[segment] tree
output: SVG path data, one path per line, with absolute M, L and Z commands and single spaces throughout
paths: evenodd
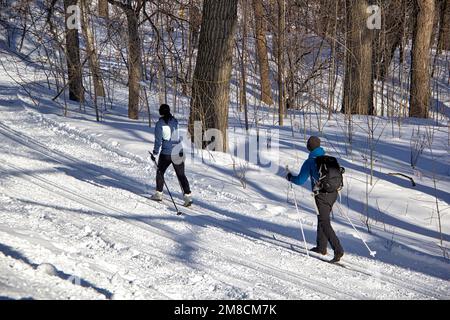
M 366 0 L 346 0 L 347 11 L 348 13 L 347 17 L 346 50 L 345 69 L 344 92 L 342 112 L 353 114 L 373 114 L 374 109 L 373 104 L 373 82 L 372 59 L 372 31 L 367 26 L 367 21 L 370 14 L 367 12 L 368 4 Z
M 193 59 L 195 49 L 198 49 L 198 44 L 200 29 L 202 15 L 201 17 L 201 10 L 193 0 L 189 0 L 189 23 L 188 46 L 187 51 L 188 59 L 188 63 L 187 70 L 185 78 L 185 83 L 191 83 L 192 79 Z M 187 88 L 183 90 L 187 94 Z
M 218 129 L 222 135 L 221 145 L 216 145 L 216 150 L 227 151 L 227 138 L 226 131 L 228 126 L 229 91 L 232 66 L 233 44 L 233 40 L 237 24 L 237 8 L 238 0 L 205 0 L 203 6 L 203 17 L 200 34 L 197 60 L 194 72 L 190 115 L 189 124 L 189 131 L 194 139 L 194 127 L 195 121 L 201 121 L 203 130 L 214 129 Z
M 374 77 L 378 80 L 384 81 L 387 75 L 396 50 L 401 44 L 406 22 L 405 17 L 401 15 L 402 11 L 407 10 L 407 4 L 405 0 L 390 0 L 388 1 L 384 1 L 381 8 L 381 13 L 384 21 L 382 29 L 378 31 L 374 39 Z
M 95 97 L 99 96 L 103 97 L 105 94 L 102 77 L 97 54 L 95 46 L 95 41 L 94 36 L 89 24 L 89 9 L 88 5 L 85 0 L 80 0 L 81 18 L 81 22 L 82 30 L 86 43 L 86 52 L 89 63 L 90 70 L 93 78 L 94 87 L 94 91 Z
M 108 4 L 108 0 L 98 0 L 98 15 L 104 18 L 108 18 L 109 16 Z
M 241 62 L 241 82 L 240 99 L 240 103 L 241 109 L 243 106 L 244 112 L 245 126 L 247 133 L 249 129 L 248 114 L 247 91 L 247 71 L 246 73 L 247 65 L 247 40 L 248 32 L 247 28 L 248 28 L 247 24 L 248 16 L 248 5 L 247 0 L 242 0 L 242 9 L 243 13 L 242 26 L 241 25 L 242 31 L 242 37 Z
M 128 118 L 137 120 L 139 116 L 140 87 L 142 62 L 141 53 L 141 43 L 139 35 L 139 21 L 138 21 L 141 10 L 145 4 L 145 0 L 131 1 L 122 1 L 108 0 L 108 2 L 121 8 L 126 16 L 128 28 L 128 85 L 129 89 L 128 106 Z
M 261 100 L 265 103 L 269 105 L 273 104 L 273 99 L 272 99 L 269 67 L 268 56 L 268 52 L 266 38 L 265 34 L 267 29 L 264 21 L 264 11 L 263 4 L 261 0 L 253 0 L 253 7 L 255 22 L 256 46 L 257 57 L 259 66 L 259 70 L 261 82 Z
M 77 24 L 76 10 L 73 10 L 77 4 L 77 0 L 64 0 L 65 17 L 66 39 L 66 56 L 68 73 L 69 91 L 69 99 L 74 101 L 83 102 L 84 100 L 84 90 L 82 80 L 82 70 L 80 60 L 80 51 L 79 38 Z
M 277 40 L 277 54 L 278 76 L 278 92 L 279 114 L 279 125 L 283 126 L 284 122 L 285 110 L 285 98 L 284 75 L 284 43 L 285 21 L 285 0 L 278 0 L 278 26 L 277 33 L 278 31 Z
M 432 38 L 435 7 L 435 0 L 416 0 L 415 5 L 416 19 L 414 25 L 411 56 L 411 71 L 410 94 L 410 106 L 409 117 L 427 118 L 428 114 L 430 99 L 430 76 L 429 72 L 431 36 Z
M 438 50 L 440 53 L 445 50 L 450 51 L 450 0 L 439 0 L 440 12 L 440 24 L 438 42 Z
M 105 92 L 102 78 L 97 53 L 95 47 L 95 42 L 93 33 L 90 28 L 89 21 L 89 7 L 85 0 L 80 0 L 81 22 L 81 26 L 83 35 L 85 39 L 86 45 L 86 50 L 87 58 L 89 62 L 89 66 L 93 81 L 94 89 L 94 101 L 96 116 L 97 121 L 100 121 L 99 112 L 97 101 L 97 97 L 105 97 Z

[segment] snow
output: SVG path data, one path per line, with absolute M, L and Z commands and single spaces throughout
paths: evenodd
M 433 155 L 425 149 L 416 168 L 422 177 L 413 176 L 418 186 L 414 189 L 408 180 L 387 173 L 396 172 L 414 175 L 409 163 L 409 140 L 418 123 L 405 121 L 398 136 L 381 128 L 390 126 L 389 120 L 378 118 L 380 139 L 376 147 L 375 183 L 370 195 L 371 234 L 364 226 L 364 218 L 366 170 L 363 157 L 367 155 L 366 117 L 355 118 L 353 153 L 347 153 L 342 119 L 336 114 L 323 128 L 325 149 L 339 157 L 346 170 L 346 179 L 341 201 L 342 211 L 334 210 L 333 225 L 346 251 L 343 262 L 348 264 L 347 269 L 325 263 L 316 257 L 307 257 L 300 231 L 301 221 L 309 247 L 315 244 L 316 215 L 308 185 L 295 188 L 300 212 L 296 212 L 292 195 L 281 171 L 276 174 L 252 165 L 246 173 L 247 184 L 245 190 L 232 170 L 233 158 L 228 154 L 204 153 L 205 161 L 187 161 L 187 174 L 193 190 L 195 205 L 178 218 L 170 202 L 155 203 L 142 196 L 153 192 L 156 171 L 147 155 L 154 142 L 153 129 L 148 127 L 147 120 L 131 121 L 126 118 L 126 98 L 98 124 L 91 109 L 81 112 L 76 104 L 69 104 L 68 117 L 62 117 L 61 102 L 51 100 L 55 93 L 45 88 L 40 70 L 3 48 L 0 55 L 3 64 L 12 75 L 19 69 L 22 79 L 29 79 L 20 86 L 4 72 L 0 78 L 0 297 L 11 299 L 450 299 L 450 267 L 439 246 L 440 235 L 437 228 L 435 195 L 444 214 L 450 200 L 448 133 L 444 124 L 438 124 L 433 141 Z M 307 156 L 302 129 L 294 132 L 287 126 L 280 130 L 279 168 L 298 168 Z M 170 168 L 165 178 L 179 204 L 182 197 L 174 172 Z M 442 215 L 443 245 L 448 248 L 450 223 L 447 215 Z M 373 259 L 343 213 L 347 214 L 371 249 L 378 253 Z M 266 113 L 261 127 L 264 132 L 277 130 L 270 123 L 270 114 Z M 230 131 L 230 138 L 244 136 L 240 127 Z M 126 88 L 120 86 L 118 96 L 126 97 Z M 433 173 L 437 178 L 437 191 L 433 185 Z

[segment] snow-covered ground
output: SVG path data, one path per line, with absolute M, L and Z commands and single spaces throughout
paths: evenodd
M 448 127 L 434 124 L 433 152 L 424 149 L 414 172 L 410 166 L 410 138 L 417 125 L 432 128 L 431 121 L 406 122 L 392 130 L 389 120 L 376 117 L 376 135 L 374 179 L 366 209 L 366 171 L 363 160 L 367 155 L 367 118 L 356 118 L 352 153 L 346 152 L 342 118 L 337 114 L 324 125 L 323 139 L 325 147 L 332 155 L 338 156 L 346 170 L 346 187 L 342 192 L 341 211 L 335 209 L 333 223 L 346 252 L 344 259 L 345 268 L 325 263 L 315 256 L 307 257 L 300 231 L 302 221 L 309 248 L 315 244 L 316 216 L 308 185 L 295 188 L 301 213 L 297 213 L 281 169 L 276 174 L 252 165 L 246 171 L 246 188 L 236 179 L 231 155 L 204 153 L 209 162 L 188 162 L 187 173 L 194 193 L 195 205 L 182 216 L 176 216 L 169 200 L 159 205 L 145 198 L 155 187 L 155 170 L 148 158 L 153 142 L 153 131 L 145 121 L 130 121 L 125 117 L 126 111 L 120 104 L 104 116 L 104 121 L 97 124 L 91 110 L 79 113 L 77 105 L 69 105 L 68 117 L 61 117 L 61 106 L 52 101 L 55 93 L 46 89 L 42 72 L 33 64 L 28 64 L 6 49 L 1 49 L 0 56 L 3 65 L 0 80 L 0 298 L 67 299 L 429 299 L 450 299 L 450 265 L 439 245 L 441 237 L 446 248 L 450 240 L 450 222 L 448 217 L 450 180 Z M 298 168 L 307 156 L 302 129 L 292 131 L 289 125 L 279 131 L 279 168 Z M 178 202 L 182 196 L 173 170 L 169 169 L 166 179 Z M 346 213 L 376 256 L 372 257 L 347 219 Z M 389 175 L 392 171 L 414 176 L 416 187 L 402 177 Z M 441 210 L 442 236 L 439 232 L 436 213 L 436 202 Z M 371 234 L 363 223 L 365 211 L 369 211 Z M 242 129 L 230 130 L 230 140 L 242 135 Z M 263 121 L 261 131 L 277 130 Z M 126 88 L 118 88 L 121 96 L 126 104 Z M 297 115 L 294 127 L 303 125 Z

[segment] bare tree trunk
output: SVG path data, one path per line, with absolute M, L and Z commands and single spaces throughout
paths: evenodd
M 373 82 L 372 59 L 372 30 L 368 29 L 366 23 L 369 16 L 366 10 L 368 6 L 367 0 L 346 0 L 349 16 L 347 19 L 347 48 L 344 87 L 344 95 L 342 112 L 354 114 L 373 114 Z
M 108 2 L 107 0 L 98 0 L 98 14 L 100 17 L 107 18 L 109 17 Z
M 77 28 L 69 28 L 68 20 L 73 18 L 68 9 L 70 6 L 77 5 L 77 0 L 64 0 L 64 6 L 66 14 L 66 56 L 68 72 L 69 90 L 69 99 L 75 101 L 84 102 L 84 92 L 82 80 L 82 71 L 80 59 L 79 37 Z
M 139 118 L 140 87 L 142 69 L 141 44 L 139 33 L 139 23 L 138 18 L 143 5 L 145 5 L 145 1 L 141 0 L 134 2 L 127 1 L 127 2 L 116 0 L 107 0 L 111 4 L 121 8 L 126 15 L 128 28 L 128 85 L 129 89 L 128 104 L 128 118 L 136 120 Z M 136 6 L 136 9 L 132 7 L 133 2 Z
M 134 10 L 131 9 L 126 11 L 128 26 L 128 65 L 129 70 L 128 81 L 129 90 L 128 113 L 128 117 L 131 119 L 139 119 L 140 84 L 141 76 L 141 65 L 140 42 L 138 27 L 138 17 Z
M 192 79 L 193 60 L 194 52 L 195 48 L 198 48 L 198 43 L 199 33 L 201 22 L 201 13 L 195 4 L 193 0 L 189 0 L 189 27 L 188 50 L 187 48 L 188 56 L 188 62 L 185 83 L 191 84 Z M 188 94 L 187 89 L 187 85 L 183 90 L 184 94 Z
M 248 5 L 247 0 L 242 0 L 243 11 L 242 32 L 242 43 L 241 66 L 241 85 L 240 104 L 244 109 L 245 127 L 247 132 L 249 130 L 248 115 L 247 92 L 247 81 L 246 77 L 247 77 L 246 71 L 247 67 L 247 25 Z
M 450 50 L 450 0 L 439 0 L 440 6 L 440 23 L 438 43 L 438 52 L 440 53 L 445 50 L 448 51 Z
M 404 26 L 406 23 L 405 18 L 399 15 L 402 9 L 407 7 L 405 0 L 391 0 L 386 3 L 386 6 L 381 8 L 381 13 L 383 16 L 383 26 L 381 30 L 377 32 L 378 41 L 374 41 L 374 65 L 378 67 L 378 69 L 375 73 L 375 78 L 378 80 L 384 81 L 389 71 L 390 66 L 396 50 L 401 44 Z
M 94 86 L 94 91 L 95 97 L 99 96 L 104 97 L 105 93 L 98 58 L 97 53 L 95 47 L 95 43 L 93 34 L 90 28 L 89 21 L 89 10 L 88 5 L 85 0 L 80 0 L 81 16 L 81 22 L 82 30 L 86 43 L 86 48 L 90 69 L 93 78 Z
M 268 57 L 268 52 L 266 38 L 265 34 L 267 29 L 264 20 L 264 11 L 263 4 L 261 0 L 253 0 L 253 6 L 255 21 L 256 45 L 257 56 L 259 64 L 260 77 L 261 81 L 261 100 L 268 105 L 272 105 L 273 103 L 271 88 Z
M 277 53 L 278 75 L 278 89 L 279 119 L 279 126 L 284 126 L 285 104 L 284 76 L 284 42 L 285 20 L 285 0 L 278 0 L 278 26 L 277 49 Z
M 431 36 L 432 36 L 435 7 L 435 0 L 416 0 L 416 6 L 415 10 L 417 14 L 414 28 L 411 58 L 411 67 L 410 100 L 410 117 L 428 118 L 428 114 L 430 99 L 430 76 L 429 72 Z
M 331 115 L 334 111 L 335 84 L 335 79 L 337 74 L 336 65 L 336 47 L 337 31 L 338 15 L 339 1 L 335 1 L 335 10 L 333 20 L 333 28 L 332 39 L 330 39 L 331 43 L 331 50 L 330 54 L 331 64 L 329 73 L 328 86 L 328 97 L 327 101 L 328 105 L 328 119 L 331 120 Z
M 237 8 L 238 0 L 205 0 L 203 6 L 203 19 L 201 27 L 198 51 L 198 55 L 194 74 L 190 115 L 189 124 L 189 131 L 194 138 L 194 121 L 201 121 L 204 130 L 212 128 L 218 129 L 222 135 L 222 145 L 215 146 L 218 150 L 227 151 L 227 138 L 226 131 L 228 127 L 229 92 L 232 66 L 233 40 L 237 22 Z

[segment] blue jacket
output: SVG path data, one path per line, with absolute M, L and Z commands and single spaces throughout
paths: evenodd
M 299 175 L 292 177 L 291 182 L 298 185 L 303 185 L 310 176 L 311 179 L 311 188 L 313 189 L 315 181 L 318 181 L 319 177 L 319 173 L 315 161 L 316 157 L 325 155 L 325 151 L 322 147 L 318 147 L 311 152 L 310 153 L 308 159 L 304 162 L 301 168 Z
M 172 149 L 179 143 L 180 143 L 179 139 L 172 140 L 172 135 L 178 128 L 178 121 L 173 117 L 169 119 L 167 123 L 166 122 L 162 116 L 156 124 L 155 129 L 155 142 L 153 152 L 154 155 L 158 155 L 161 148 L 161 154 L 166 155 L 172 155 Z

